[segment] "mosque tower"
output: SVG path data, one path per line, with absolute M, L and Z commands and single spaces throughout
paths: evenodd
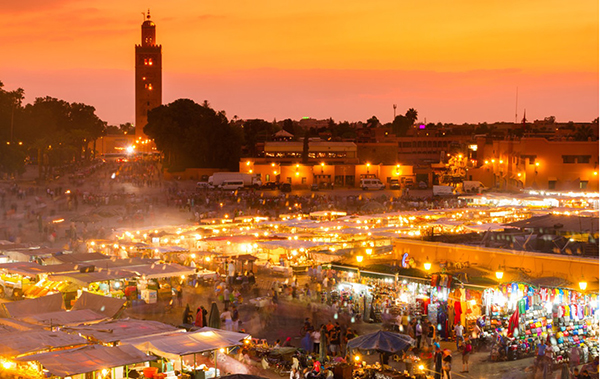
M 150 18 L 150 12 L 148 11 L 146 18 L 141 27 L 142 44 L 135 46 L 135 131 L 136 139 L 146 139 L 143 129 L 147 122 L 147 116 L 149 111 L 161 105 L 162 105 L 162 58 L 161 45 L 156 45 L 156 27 L 154 22 Z

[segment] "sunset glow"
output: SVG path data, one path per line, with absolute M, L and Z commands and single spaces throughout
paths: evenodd
M 134 121 L 133 85 L 134 45 L 140 42 L 140 24 L 148 7 L 157 26 L 157 42 L 163 46 L 163 103 L 186 97 L 201 102 L 207 99 L 215 108 L 226 110 L 228 117 L 276 119 L 309 117 L 356 121 L 375 115 L 384 123 L 392 120 L 392 103 L 402 111 L 413 106 L 429 122 L 477 122 L 514 121 L 517 89 L 519 118 L 526 108 L 530 120 L 553 115 L 560 121 L 589 121 L 598 116 L 598 1 L 585 0 L 567 3 L 560 1 L 446 1 L 406 2 L 376 0 L 335 2 L 311 1 L 294 2 L 256 1 L 169 2 L 40 0 L 24 2 L 6 2 L 0 15 L 3 58 L 0 62 L 0 78 L 6 89 L 25 88 L 26 102 L 45 95 L 95 105 L 99 116 L 110 123 Z

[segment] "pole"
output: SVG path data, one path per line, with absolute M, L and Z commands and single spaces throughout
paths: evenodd
M 218 375 L 217 362 L 217 358 L 218 350 L 215 350 L 214 352 L 215 368 L 215 379 Z

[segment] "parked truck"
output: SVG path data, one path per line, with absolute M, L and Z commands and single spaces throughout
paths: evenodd
M 454 188 L 450 186 L 442 185 L 433 185 L 432 190 L 433 188 L 433 195 L 436 196 L 447 196 L 454 195 Z
M 260 177 L 252 174 L 247 173 L 231 172 L 217 172 L 208 178 L 208 182 L 211 186 L 216 187 L 222 186 L 223 182 L 228 181 L 243 181 L 245 187 L 254 187 L 259 188 L 262 184 Z

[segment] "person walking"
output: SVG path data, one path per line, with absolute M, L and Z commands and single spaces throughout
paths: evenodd
M 452 356 L 450 350 L 445 350 L 444 352 L 444 356 L 442 359 L 442 378 L 445 379 L 451 379 L 452 361 Z
M 463 344 L 462 342 L 461 349 L 462 349 L 461 354 L 462 352 L 463 373 L 468 373 L 469 371 L 469 357 L 472 352 L 472 345 L 469 338 L 465 338 L 465 340 Z
M 323 328 L 323 324 L 319 329 L 312 330 L 311 337 L 313 344 L 313 353 L 317 354 L 319 353 L 319 349 L 321 337 L 321 328 Z
M 463 336 L 464 328 L 460 322 L 456 324 L 454 329 L 455 333 L 457 350 L 459 350 L 459 346 L 461 341 L 463 341 Z
M 441 379 L 442 373 L 442 362 L 443 354 L 441 348 L 438 346 L 436 346 L 434 358 L 434 379 Z
M 417 320 L 415 327 L 416 347 L 419 351 L 420 350 L 423 331 L 422 327 L 421 322 L 420 320 Z

